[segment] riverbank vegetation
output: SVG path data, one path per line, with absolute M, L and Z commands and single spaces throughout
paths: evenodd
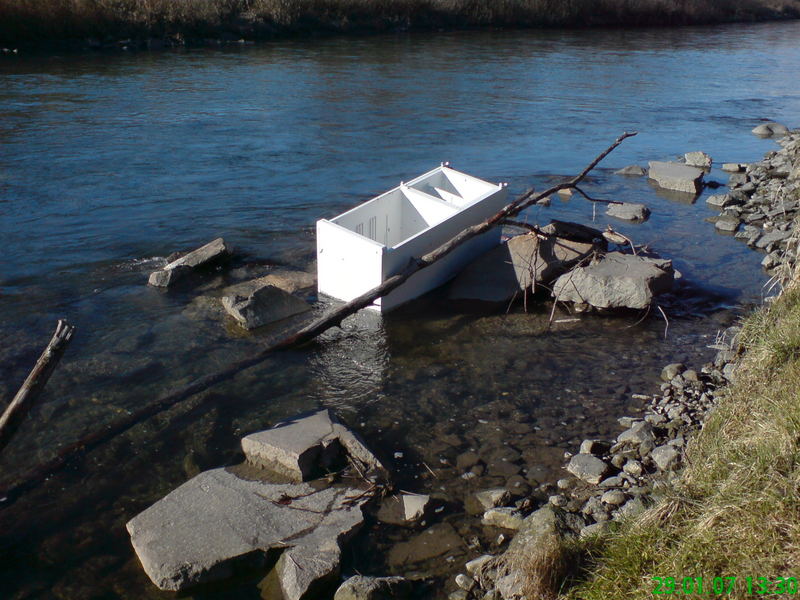
M 800 0 L 401 0 L 0 0 L 0 44 L 35 43 L 62 40 L 117 40 L 127 37 L 136 39 L 165 38 L 175 41 L 206 38 L 261 39 L 281 35 L 315 32 L 370 32 L 481 27 L 614 26 L 644 26 L 689 24 L 799 17 Z
M 796 279 L 776 302 L 754 313 L 745 322 L 740 338 L 746 353 L 737 370 L 736 379 L 687 450 L 687 467 L 677 484 L 665 489 L 654 507 L 621 527 L 591 558 L 588 579 L 566 593 L 570 599 L 597 600 L 615 597 L 648 598 L 659 592 L 668 596 L 682 592 L 743 598 L 764 593 L 797 593 L 800 564 L 798 545 L 800 538 L 800 284 Z

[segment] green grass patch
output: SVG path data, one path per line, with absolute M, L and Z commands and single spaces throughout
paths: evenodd
M 758 576 L 770 579 L 800 577 L 800 376 L 800 290 L 796 285 L 771 304 L 746 319 L 741 336 L 746 353 L 738 368 L 735 384 L 728 386 L 701 432 L 690 442 L 687 452 L 687 466 L 679 480 L 647 512 L 625 523 L 598 548 L 587 548 L 590 567 L 581 581 L 564 594 L 570 599 L 649 598 L 670 593 L 655 594 L 659 578 L 673 577 L 678 588 L 686 577 L 703 578 L 704 592 L 713 592 L 714 577 L 737 577 L 730 598 L 753 598 L 759 588 Z M 749 588 L 746 577 L 754 578 Z

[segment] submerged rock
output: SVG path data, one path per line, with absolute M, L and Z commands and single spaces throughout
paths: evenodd
M 223 238 L 218 238 L 201 247 L 169 263 L 161 269 L 150 274 L 148 284 L 157 287 L 169 287 L 195 269 L 207 266 L 230 257 L 232 250 L 225 242 Z
M 463 550 L 464 542 L 451 525 L 447 523 L 439 523 L 425 530 L 407 541 L 395 545 L 390 551 L 388 557 L 389 565 L 395 568 L 429 560 L 451 552 Z
M 648 177 L 656 182 L 661 188 L 695 194 L 699 193 L 702 188 L 703 170 L 693 167 L 678 163 L 655 161 L 651 161 L 649 165 Z
M 624 220 L 644 222 L 650 216 L 650 210 L 646 205 L 639 203 L 616 203 L 609 205 L 606 211 L 607 215 Z
M 416 524 L 422 520 L 431 503 L 431 499 L 429 495 L 402 493 L 401 494 L 388 497 L 383 499 L 381 506 L 377 514 L 377 519 L 384 523 L 407 526 Z
M 284 552 L 276 568 L 286 600 L 298 600 L 321 579 L 337 577 L 342 543 L 354 534 L 364 521 L 361 507 L 368 499 L 357 490 L 342 487 L 317 490 L 307 484 L 275 484 L 241 479 L 225 469 L 215 469 L 196 476 L 126 523 L 133 546 L 147 575 L 162 590 L 183 590 L 196 584 L 228 578 L 241 564 L 262 565 L 266 551 L 272 548 L 285 548 L 289 539 L 292 546 Z M 294 572 L 291 565 L 303 565 L 301 573 Z
M 225 309 L 240 325 L 249 330 L 307 311 L 312 308 L 309 303 L 265 282 L 261 281 L 250 293 L 231 293 L 222 297 L 222 304 Z
M 553 287 L 553 296 L 559 301 L 565 301 L 585 303 L 598 308 L 620 308 L 643 309 L 650 305 L 652 299 L 655 295 L 671 290 L 674 278 L 671 261 L 663 259 L 655 259 L 613 252 L 607 254 L 600 260 L 584 267 L 579 267 L 557 279 Z

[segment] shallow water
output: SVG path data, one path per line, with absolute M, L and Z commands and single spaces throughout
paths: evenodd
M 675 262 L 684 279 L 678 296 L 666 303 L 670 328 L 658 317 L 586 317 L 548 329 L 549 304 L 483 314 L 454 308 L 435 295 L 383 319 L 367 314 L 352 319 L 311 347 L 281 354 L 100 448 L 0 514 L 3 597 L 161 597 L 139 569 L 123 523 L 199 470 L 237 462 L 239 437 L 304 409 L 332 406 L 396 469 L 401 488 L 439 493 L 447 509 L 437 516 L 487 547 L 495 535 L 463 515 L 463 499 L 472 490 L 508 483 L 515 468 L 527 486 L 557 478 L 563 452 L 586 437 L 616 434 L 616 417 L 637 412 L 643 403 L 632 394 L 655 392 L 661 365 L 680 360 L 700 365 L 714 354 L 704 346 L 736 317 L 739 305 L 760 299 L 766 277 L 759 267 L 761 257 L 731 237 L 715 234 L 702 196 L 696 203 L 657 191 L 645 180 L 613 176 L 614 168 L 703 149 L 718 162 L 756 160 L 775 144 L 748 133 L 763 117 L 797 125 L 800 120 L 800 94 L 789 74 L 800 71 L 799 23 L 666 30 L 456 33 L 280 42 L 236 49 L 126 54 L 83 54 L 0 57 L 0 233 L 5 255 L 0 268 L 0 395 L 10 399 L 62 315 L 77 325 L 78 333 L 41 400 L 0 461 L 0 480 L 9 483 L 62 446 L 192 378 L 257 351 L 274 331 L 247 335 L 205 311 L 201 297 L 231 279 L 222 275 L 200 288 L 164 293 L 145 286 L 147 274 L 171 252 L 223 236 L 249 258 L 233 278 L 262 272 L 272 264 L 313 269 L 313 221 L 331 216 L 444 161 L 488 180 L 509 182 L 512 195 L 574 174 L 624 130 L 639 130 L 594 172 L 585 190 L 599 197 L 647 202 L 653 214 L 645 225 L 611 224 Z M 545 224 L 551 217 L 593 223 L 593 207 L 585 200 L 553 201 L 552 207 L 529 210 L 527 221 Z M 466 481 L 454 467 L 457 455 L 471 448 L 484 458 L 486 473 Z M 465 547 L 457 556 L 397 570 L 454 574 L 471 551 Z M 386 573 L 382 559 L 355 554 L 345 568 Z M 368 531 L 366 538 L 383 545 L 409 537 L 407 531 Z M 239 583 L 235 597 L 258 597 L 258 575 Z M 225 598 L 234 593 L 231 585 L 201 590 L 196 597 Z M 595 226 L 613 222 L 598 209 Z

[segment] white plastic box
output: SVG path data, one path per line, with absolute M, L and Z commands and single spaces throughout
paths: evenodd
M 349 301 L 376 287 L 389 277 L 403 270 L 411 258 L 418 258 L 443 244 L 468 226 L 477 224 L 496 213 L 505 206 L 507 197 L 506 184 L 492 184 L 443 165 L 370 200 L 332 219 L 317 221 L 317 264 L 319 293 L 344 301 Z M 385 313 L 441 285 L 457 274 L 466 264 L 500 242 L 501 228 L 495 228 L 465 243 L 437 262 L 412 276 L 399 287 L 370 307 Z

